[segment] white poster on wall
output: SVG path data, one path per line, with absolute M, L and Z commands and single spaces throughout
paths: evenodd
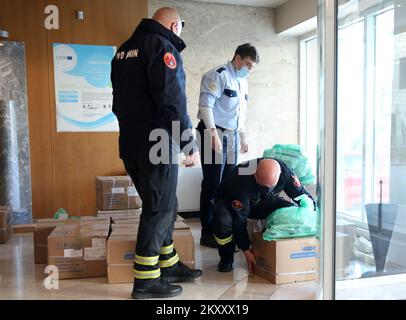
M 118 131 L 118 120 L 112 112 L 112 88 L 110 79 L 111 65 L 111 61 L 116 51 L 116 47 L 112 46 L 82 45 L 53 43 L 54 65 L 56 107 L 57 125 L 57 132 L 105 132 Z

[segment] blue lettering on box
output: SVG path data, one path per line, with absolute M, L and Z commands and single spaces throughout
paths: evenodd
M 290 255 L 290 259 L 297 259 L 310 258 L 317 257 L 317 253 L 315 252 L 300 252 L 298 253 L 293 253 Z
M 316 250 L 316 246 L 305 246 L 307 247 L 303 247 L 302 250 L 303 251 L 308 251 L 306 252 L 310 251 L 314 251 Z
M 124 255 L 124 259 L 127 260 L 135 260 L 135 254 L 133 253 L 127 253 Z

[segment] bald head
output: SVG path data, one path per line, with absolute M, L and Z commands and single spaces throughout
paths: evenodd
M 172 31 L 173 24 L 179 21 L 180 19 L 179 15 L 175 9 L 168 7 L 164 7 L 159 9 L 154 13 L 152 19 L 158 22 L 162 25 L 168 29 Z
M 259 162 L 257 169 L 255 173 L 255 177 L 258 184 L 269 187 L 272 187 L 276 185 L 279 179 L 281 172 L 281 168 L 278 162 L 272 159 L 264 159 Z

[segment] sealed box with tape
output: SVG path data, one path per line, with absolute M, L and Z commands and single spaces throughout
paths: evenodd
M 137 209 L 142 206 L 142 202 L 140 197 L 129 176 L 101 176 L 96 178 L 96 194 L 97 208 L 100 210 L 114 210 Z
M 252 240 L 252 249 L 256 260 L 256 264 L 254 268 L 254 273 L 266 279 L 275 284 L 279 284 L 312 280 L 316 280 L 317 262 L 317 258 L 319 245 L 318 240 L 314 237 L 293 238 L 268 241 L 263 239 L 263 232 L 253 233 Z
M 79 278 L 102 277 L 107 276 L 106 254 L 106 247 L 109 230 L 109 223 L 102 223 L 84 224 L 63 224 L 56 227 L 48 237 L 48 265 L 55 265 L 58 269 L 59 279 Z

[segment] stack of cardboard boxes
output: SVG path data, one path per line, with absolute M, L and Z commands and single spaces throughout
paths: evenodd
M 96 277 L 103 277 L 107 275 L 110 283 L 124 283 L 133 281 L 133 267 L 136 238 L 141 214 L 141 200 L 134 187 L 130 177 L 126 176 L 96 178 L 97 217 L 79 217 L 60 220 L 54 219 L 42 219 L 35 221 L 34 242 L 34 253 L 35 263 L 42 264 L 55 265 L 58 269 L 60 279 Z M 194 263 L 194 243 L 190 229 L 179 215 L 175 225 L 174 239 L 176 248 L 181 260 L 193 267 Z
M 10 207 L 6 206 L 0 206 L 0 244 L 4 244 L 8 242 L 8 241 L 12 236 L 13 233 L 12 216 Z
M 139 219 L 126 219 L 112 217 L 112 231 L 107 243 L 107 257 L 108 283 L 132 283 L 134 278 L 133 271 L 134 256 L 138 229 Z M 178 216 L 178 219 L 175 223 L 175 227 L 173 239 L 176 250 L 182 262 L 193 268 L 195 263 L 194 248 L 194 240 L 190 228 L 184 223 L 182 218 Z

